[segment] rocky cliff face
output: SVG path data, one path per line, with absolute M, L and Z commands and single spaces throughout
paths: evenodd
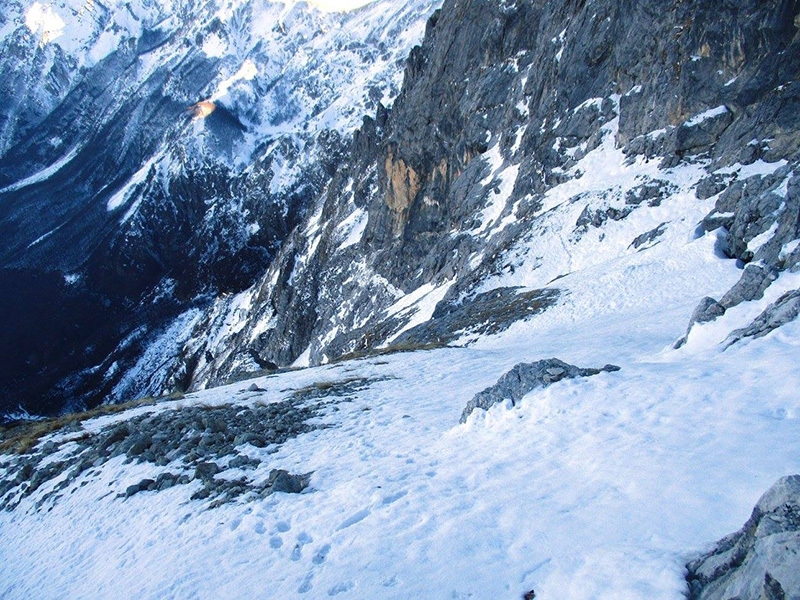
M 3 221 L 10 240 L 4 265 L 27 268 L 67 245 L 57 264 L 67 273 L 81 265 L 87 281 L 113 282 L 98 292 L 83 282 L 102 306 L 119 289 L 110 309 L 115 316 L 134 308 L 138 318 L 117 330 L 92 354 L 91 397 L 110 399 L 204 387 L 265 368 L 323 362 L 378 347 L 442 343 L 502 329 L 564 296 L 557 279 L 571 272 L 600 266 L 608 257 L 643 251 L 667 238 L 717 232 L 719 253 L 746 264 L 740 285 L 718 304 L 725 309 L 758 296 L 782 270 L 795 268 L 798 258 L 798 105 L 800 97 L 800 2 L 714 2 L 448 1 L 427 22 L 423 41 L 406 59 L 399 98 L 387 109 L 391 77 L 376 89 L 359 84 L 335 90 L 332 106 L 353 105 L 348 120 L 373 107 L 355 134 L 320 133 L 329 113 L 324 107 L 297 109 L 298 98 L 324 98 L 324 79 L 301 79 L 301 70 L 288 88 L 275 73 L 228 95 L 204 121 L 185 120 L 167 136 L 159 120 L 174 119 L 177 110 L 225 86 L 209 75 L 209 62 L 229 64 L 228 78 L 240 74 L 245 56 L 258 63 L 259 45 L 252 33 L 242 51 L 233 41 L 236 18 L 210 20 L 196 49 L 152 71 L 165 82 L 142 88 L 116 110 L 138 116 L 151 142 L 129 141 L 135 160 L 106 139 L 126 139 L 121 122 L 99 132 L 98 144 L 76 152 L 103 153 L 100 168 L 84 159 L 56 169 L 60 149 L 41 157 L 53 126 L 27 135 L 5 156 L 20 156 L 3 169 Z M 111 181 L 112 196 L 97 184 L 83 185 L 92 201 L 48 208 L 57 231 L 32 245 L 34 232 L 22 236 L 24 215 L 42 208 L 41 187 L 93 180 Z M 405 21 L 380 20 L 374 7 L 352 18 L 365 32 L 354 50 L 366 61 L 391 64 L 386 45 L 429 6 L 399 10 Z M 66 96 L 67 108 L 49 119 L 72 119 L 99 91 L 87 81 Z M 109 73 L 144 68 L 140 50 L 118 50 L 106 59 Z M 332 46 L 317 45 L 317 70 L 327 76 L 337 70 L 322 58 Z M 151 51 L 165 53 L 176 46 L 162 40 Z M 36 173 L 47 164 L 54 175 L 40 182 Z M 179 46 L 187 36 L 183 30 L 169 39 Z M 335 35 L 334 48 L 352 49 Z M 117 88 L 100 85 L 108 97 Z
M 237 298 L 219 300 L 196 326 L 174 369 L 191 386 L 211 385 L 258 366 L 318 363 L 346 354 L 389 345 L 441 343 L 469 333 L 492 331 L 542 310 L 559 294 L 558 278 L 572 271 L 599 266 L 606 257 L 643 251 L 672 235 L 701 236 L 706 230 L 718 236 L 717 251 L 746 265 L 740 283 L 723 299 L 722 308 L 758 297 L 781 270 L 794 269 L 798 259 L 798 85 L 800 6 L 797 2 L 740 2 L 723 4 L 700 2 L 488 2 L 463 0 L 448 2 L 429 20 L 423 44 L 412 51 L 405 68 L 403 89 L 393 108 L 366 119 L 309 219 L 293 233 L 262 280 Z M 632 222 L 638 235 L 624 238 L 622 232 Z

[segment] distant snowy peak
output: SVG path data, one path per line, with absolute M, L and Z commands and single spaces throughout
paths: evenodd
M 308 4 L 324 12 L 347 12 L 355 10 L 364 6 L 375 2 L 375 0 L 308 0 Z M 299 3 L 295 1 L 291 0 L 286 2 L 287 6 L 292 6 Z
M 422 40 L 426 21 L 440 0 L 395 1 L 285 2 L 223 0 L 211 3 L 182 0 L 162 2 L 98 2 L 94 0 L 62 0 L 46 3 L 12 2 L 0 31 L 0 44 L 6 64 L 0 68 L 0 79 L 34 102 L 17 101 L 0 111 L 0 154 L 12 153 L 7 166 L 13 175 L 3 191 L 16 191 L 33 181 L 44 182 L 79 155 L 94 127 L 125 125 L 125 146 L 138 137 L 138 148 L 147 152 L 131 170 L 129 184 L 122 188 L 114 184 L 103 190 L 108 208 L 122 208 L 121 198 L 134 199 L 128 188 L 141 182 L 141 171 L 157 160 L 170 170 L 169 161 L 161 161 L 162 155 L 175 154 L 179 164 L 196 159 L 197 166 L 220 162 L 237 172 L 273 152 L 283 166 L 271 189 L 294 184 L 299 167 L 296 160 L 313 152 L 313 142 L 322 131 L 335 130 L 346 136 L 357 128 L 366 114 L 374 114 L 379 103 L 390 106 L 402 85 L 403 65 L 411 47 Z M 182 104 L 196 117 L 190 127 L 176 113 L 165 130 L 151 115 L 159 98 Z M 49 123 L 75 109 L 67 97 L 71 91 L 90 122 Z M 40 141 L 30 142 L 30 132 L 44 126 L 51 130 L 39 132 Z M 215 112 L 215 127 L 204 120 Z M 92 91 L 93 81 L 102 91 Z
M 168 1 L 157 3 L 148 1 L 137 3 L 116 1 L 104 2 L 93 0 L 58 0 L 54 2 L 12 2 L 9 8 L 9 23 L 19 26 L 22 22 L 32 35 L 37 37 L 42 48 L 52 44 L 58 46 L 81 67 L 90 67 L 118 48 L 123 41 L 141 38 L 144 32 L 157 29 L 175 31 L 180 23 L 175 3 Z
M 391 104 L 402 83 L 402 65 L 411 47 L 422 39 L 427 16 L 440 4 L 439 0 L 419 0 L 411 2 L 349 0 L 329 2 L 243 2 L 232 0 L 204 4 L 190 0 L 158 3 L 103 3 L 92 0 L 61 0 L 50 4 L 12 2 L 5 26 L 0 29 L 0 45 L 13 31 L 36 39 L 39 51 L 68 63 L 59 69 L 65 91 L 92 73 L 91 69 L 116 52 L 134 53 L 139 83 L 152 78 L 162 65 L 173 64 L 179 79 L 179 65 L 194 54 L 211 62 L 215 71 L 208 85 L 189 101 L 222 104 L 248 131 L 235 152 L 237 163 L 248 164 L 253 151 L 267 139 L 284 135 L 305 139 L 326 128 L 348 133 L 356 128 L 365 114 L 374 114 L 377 103 Z
M 48 53 L 57 46 L 71 63 L 70 70 L 91 68 L 122 47 L 133 48 L 146 72 L 149 64 L 165 62 L 164 46 L 171 49 L 170 54 L 186 54 L 195 49 L 217 62 L 218 74 L 208 96 L 245 106 L 250 117 L 265 125 L 264 133 L 274 133 L 291 123 L 296 131 L 309 129 L 308 117 L 319 117 L 319 126 L 351 129 L 360 122 L 359 110 L 364 108 L 363 93 L 377 86 L 371 95 L 387 104 L 398 90 L 402 71 L 394 66 L 406 56 L 411 46 L 421 40 L 427 16 L 441 3 L 437 0 L 417 0 L 413 2 L 354 0 L 313 0 L 309 2 L 285 2 L 222 0 L 211 4 L 185 0 L 158 2 L 101 2 L 94 0 L 60 0 L 45 3 L 12 1 L 8 7 L 4 26 L 0 27 L 0 42 L 15 32 L 35 38 L 40 49 Z M 316 83 L 296 97 L 292 89 L 260 107 L 251 105 L 283 78 L 293 79 L 301 71 Z M 236 82 L 251 81 L 251 86 L 241 85 L 236 90 Z M 333 108 L 327 102 L 342 98 Z

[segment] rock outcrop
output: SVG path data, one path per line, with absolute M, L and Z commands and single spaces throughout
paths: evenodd
M 735 330 L 729 335 L 726 341 L 727 347 L 745 338 L 758 338 L 766 335 L 772 331 L 796 319 L 800 313 L 800 290 L 794 290 L 784 294 L 771 304 L 749 325 L 743 328 Z
M 538 388 L 543 388 L 563 379 L 592 376 L 604 372 L 612 372 L 619 371 L 620 367 L 613 365 L 607 365 L 600 369 L 590 368 L 580 368 L 555 358 L 551 358 L 533 363 L 521 363 L 517 365 L 499 379 L 497 383 L 476 394 L 466 405 L 459 420 L 463 424 L 475 409 L 488 410 L 492 405 L 509 400 L 514 404 L 527 394 Z
M 747 599 L 786 600 L 800 598 L 800 508 L 800 474 L 781 478 L 759 500 L 750 517 L 741 530 L 719 541 L 711 552 L 689 563 L 687 578 L 690 600 L 727 600 L 735 598 Z

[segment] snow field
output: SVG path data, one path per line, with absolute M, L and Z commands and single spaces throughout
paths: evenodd
M 684 562 L 745 522 L 757 498 L 777 477 L 800 470 L 800 402 L 795 395 L 800 369 L 792 358 L 800 341 L 800 325 L 794 322 L 759 340 L 745 340 L 723 351 L 719 333 L 704 345 L 692 339 L 678 352 L 670 344 L 684 333 L 691 310 L 701 295 L 722 293 L 738 278 L 736 268 L 713 253 L 714 236 L 708 235 L 682 245 L 656 247 L 606 263 L 603 277 L 589 268 L 556 281 L 569 293 L 552 309 L 499 335 L 462 348 L 386 356 L 289 373 L 257 381 L 266 393 L 239 395 L 245 384 L 193 394 L 181 402 L 276 401 L 313 382 L 388 377 L 330 408 L 322 420 L 332 426 L 291 439 L 273 455 L 248 446 L 247 453 L 264 459 L 263 467 L 313 473 L 309 490 L 299 495 L 275 494 L 267 499 L 206 510 L 202 502 L 188 500 L 197 484 L 118 499 L 115 494 L 159 469 L 110 461 L 94 480 L 58 501 L 50 512 L 32 513 L 30 503 L 0 517 L 0 596 L 9 597 L 168 597 L 518 598 L 531 588 L 542 598 L 682 598 Z M 593 368 L 611 362 L 622 367 L 620 372 L 561 382 L 529 394 L 516 407 L 502 406 L 475 412 L 464 426 L 456 424 L 465 402 L 517 363 L 552 356 Z M 723 317 L 727 331 L 745 324 L 771 300 L 767 298 Z M 795 286 L 793 277 L 775 283 Z

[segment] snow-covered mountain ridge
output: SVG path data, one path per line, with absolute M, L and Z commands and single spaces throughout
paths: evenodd
M 153 139 L 150 152 L 103 153 L 112 164 L 79 158 L 79 149 L 41 161 L 53 136 L 47 119 L 37 126 L 42 133 L 12 147 L 5 207 L 11 239 L 7 266 L 49 270 L 47 274 L 3 270 L 10 307 L 16 295 L 65 297 L 66 318 L 49 305 L 21 310 L 7 339 L 22 339 L 4 386 L 9 404 L 27 391 L 38 410 L 51 411 L 67 398 L 70 407 L 212 386 L 274 366 L 313 364 L 384 345 L 439 343 L 461 330 L 493 331 L 542 308 L 562 292 L 552 279 L 643 248 L 702 221 L 707 230 L 726 227 L 725 253 L 751 264 L 741 290 L 720 306 L 757 294 L 778 272 L 795 264 L 796 81 L 796 31 L 791 8 L 731 7 L 721 21 L 705 5 L 674 7 L 664 15 L 646 4 L 629 13 L 608 5 L 468 4 L 438 15 L 428 23 L 425 43 L 406 61 L 402 94 L 391 112 L 384 109 L 400 80 L 399 57 L 419 34 L 431 5 L 376 5 L 344 15 L 309 12 L 297 4 L 163 6 L 184 18 L 164 21 L 161 11 L 139 17 L 160 41 L 135 50 L 135 66 L 124 71 L 134 82 L 150 71 L 141 88 L 113 87 L 92 105 L 110 115 L 109 132 L 125 123 L 125 135 L 99 134 L 90 151 Z M 55 113 L 86 111 L 80 82 Z M 32 312 L 50 317 L 41 338 L 26 336 Z M 205 98 L 195 109 L 206 118 L 175 120 L 176 111 Z M 125 53 L 118 49 L 99 61 L 111 75 Z M 27 235 L 32 210 L 45 202 L 44 222 Z M 53 193 L 81 215 L 69 219 L 51 204 Z M 81 48 L 88 54 L 105 34 L 98 25 Z M 370 107 L 376 111 L 350 139 L 348 134 Z M 18 21 L 33 45 L 38 42 L 20 10 Z M 86 119 L 61 131 L 80 138 Z M 58 55 L 61 36 L 38 48 Z M 107 17 L 105 26 L 120 32 L 119 17 Z M 52 353 L 65 337 L 68 352 Z M 662 34 L 643 36 L 654 24 Z
M 423 34 L 425 21 L 437 4 L 425 0 L 409 3 L 376 2 L 356 12 L 322 13 L 304 3 L 248 2 L 103 3 L 74 1 L 47 4 L 11 2 L 2 23 L 0 82 L 11 100 L 0 109 L 0 217 L 3 300 L 19 326 L 6 325 L 4 355 L 19 356 L 1 377 L 4 411 L 21 407 L 43 413 L 73 407 L 114 397 L 111 390 L 152 340 L 186 309 L 205 306 L 213 295 L 241 291 L 263 272 L 287 235 L 299 222 L 336 167 L 348 136 L 379 103 L 390 104 L 399 89 L 405 55 Z M 55 297 L 56 308 L 40 300 L 20 306 L 19 297 Z M 139 395 L 159 386 L 154 383 L 125 391 Z M 38 335 L 31 335 L 30 319 L 42 323 Z

